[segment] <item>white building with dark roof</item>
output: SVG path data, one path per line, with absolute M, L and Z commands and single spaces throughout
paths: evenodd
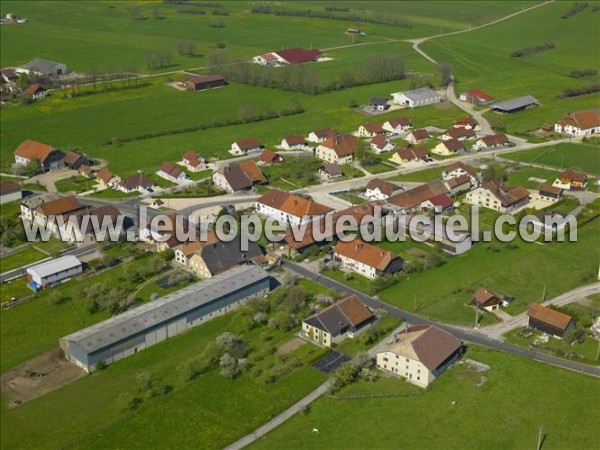
M 101 322 L 61 338 L 59 342 L 67 360 L 89 372 L 93 371 L 99 362 L 110 364 L 167 339 L 228 312 L 247 301 L 251 297 L 262 296 L 268 293 L 270 288 L 269 274 L 259 267 L 244 266 L 232 269 L 224 273 L 192 285 L 154 301 L 149 302 Z
M 399 105 L 412 108 L 437 103 L 443 100 L 441 95 L 429 87 L 423 87 L 417 89 L 392 93 L 393 102 Z

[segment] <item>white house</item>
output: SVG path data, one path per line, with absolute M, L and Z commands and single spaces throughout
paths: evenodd
M 160 164 L 159 170 L 155 173 L 160 177 L 173 182 L 179 182 L 184 181 L 188 178 L 186 173 L 171 162 L 166 161 Z
M 374 279 L 383 274 L 394 274 L 402 270 L 404 260 L 395 254 L 365 242 L 357 238 L 351 241 L 339 241 L 334 248 L 334 260 L 342 265 L 343 269 L 352 271 L 362 276 L 370 279 Z
M 392 93 L 393 102 L 399 105 L 412 108 L 437 103 L 442 101 L 442 96 L 435 91 L 428 87 L 425 87 L 416 89 Z
M 388 139 L 382 135 L 378 135 L 373 138 L 370 142 L 371 148 L 374 153 L 379 154 L 390 151 L 395 149 L 395 144 Z
M 369 181 L 366 187 L 364 194 L 365 197 L 372 201 L 375 200 L 385 200 L 394 195 L 402 191 L 401 187 L 395 184 L 385 180 L 376 178 Z
M 114 185 L 114 188 L 125 193 L 130 193 L 138 191 L 138 192 L 143 193 L 154 189 L 154 182 L 147 177 L 142 173 L 136 173 L 136 174 L 122 180 L 118 184 Z
M 202 157 L 196 152 L 192 151 L 188 151 L 183 154 L 182 159 L 183 164 L 189 171 L 193 172 L 197 172 L 208 169 L 207 168 L 206 160 Z
M 449 333 L 431 325 L 420 325 L 411 327 L 394 335 L 376 356 L 376 364 L 378 368 L 388 373 L 404 378 L 409 382 L 423 388 L 427 387 L 460 357 L 462 350 L 462 343 Z
M 378 135 L 382 135 L 385 134 L 385 130 L 382 128 L 381 124 L 374 122 L 370 122 L 372 123 L 367 123 L 359 126 L 357 133 L 359 137 L 374 137 Z
M 554 128 L 557 133 L 567 134 L 573 136 L 586 136 L 600 133 L 600 117 L 596 111 L 592 110 L 585 110 L 587 111 L 582 111 L 571 113 L 564 117 L 563 119 L 556 123 Z
M 429 139 L 429 133 L 424 129 L 420 129 L 409 132 L 407 135 L 404 139 L 408 142 L 414 145 Z
M 281 140 L 281 147 L 285 150 L 303 150 L 306 146 L 306 142 L 303 136 L 295 135 L 291 136 L 288 136 Z
M 18 200 L 22 198 L 22 192 L 20 184 L 11 180 L 7 180 L 9 181 L 0 182 L 0 204 L 4 204 Z
M 446 140 L 441 142 L 434 147 L 430 152 L 445 156 L 450 156 L 456 154 L 456 152 L 461 151 L 465 149 L 464 144 L 460 141 L 456 139 Z
M 498 148 L 503 147 L 508 145 L 509 143 L 508 137 L 504 134 L 497 134 L 485 136 L 477 140 L 473 146 L 473 150 L 487 150 L 493 148 Z
M 257 152 L 261 151 L 263 147 L 258 138 L 249 138 L 247 139 L 241 140 L 234 142 L 231 146 L 231 153 L 240 155 L 244 155 L 250 153 Z
M 393 134 L 401 134 L 408 130 L 411 126 L 411 120 L 407 117 L 400 117 L 391 119 L 390 119 L 383 123 L 382 128 L 387 131 Z
M 465 200 L 469 204 L 481 206 L 503 213 L 511 213 L 517 209 L 527 204 L 530 199 L 530 193 L 526 188 L 519 186 L 509 188 L 499 181 L 493 180 L 484 183 L 479 187 L 467 193 Z
M 349 163 L 353 161 L 355 149 L 358 144 L 358 139 L 351 135 L 335 135 L 325 140 L 316 148 L 315 153 L 316 157 L 330 163 L 343 164 Z
M 325 128 L 324 129 L 320 129 L 310 132 L 307 139 L 309 142 L 318 143 L 324 142 L 325 140 L 338 134 L 337 132 L 331 129 Z
M 335 212 L 335 210 L 326 206 L 302 197 L 278 190 L 271 190 L 259 198 L 256 202 L 255 207 L 258 214 L 278 220 L 282 223 L 287 223 L 291 225 L 299 225 Z

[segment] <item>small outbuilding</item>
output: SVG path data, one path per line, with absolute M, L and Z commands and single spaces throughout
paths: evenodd
M 534 303 L 532 304 L 527 312 L 529 328 L 538 330 L 558 338 L 563 338 L 565 334 L 575 327 L 575 322 L 573 318 L 568 315 L 542 305 Z
M 470 303 L 478 308 L 489 312 L 493 312 L 499 308 L 500 299 L 497 294 L 485 288 L 481 287 L 475 291 L 473 295 Z

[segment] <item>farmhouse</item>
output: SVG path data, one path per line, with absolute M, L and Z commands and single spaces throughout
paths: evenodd
M 316 157 L 325 161 L 338 164 L 345 164 L 353 161 L 354 153 L 359 140 L 355 137 L 347 134 L 345 135 L 336 135 L 329 138 L 324 141 L 316 148 L 315 153 Z
M 78 170 L 82 165 L 91 166 L 91 161 L 79 152 L 74 151 L 70 151 L 65 154 L 63 159 L 63 163 L 66 167 L 74 170 Z
M 406 379 L 409 382 L 423 388 L 427 387 L 457 360 L 462 354 L 462 343 L 449 333 L 440 329 L 433 325 L 419 325 L 410 327 L 405 330 L 394 335 L 386 344 L 382 351 L 376 354 L 376 364 L 379 369 Z
M 478 150 L 485 150 L 507 146 L 509 143 L 508 137 L 504 134 L 497 134 L 485 136 L 476 141 L 474 145 L 473 144 L 473 149 Z
M 195 240 L 186 243 L 179 247 L 175 249 L 174 254 L 174 260 L 185 267 L 189 269 L 189 264 L 190 258 L 200 250 L 204 243 L 199 240 Z M 211 233 L 209 236 L 216 238 L 216 234 Z
M 22 198 L 22 192 L 20 184 L 11 180 L 0 182 L 0 204 L 5 204 Z
M 46 97 L 48 94 L 47 88 L 46 90 L 43 85 L 39 83 L 35 83 L 30 85 L 25 89 L 24 94 L 34 99 L 38 99 Z
M 429 135 L 426 129 L 419 129 L 409 132 L 408 134 L 405 138 L 408 142 L 414 145 L 429 139 Z
M 369 109 L 372 111 L 384 111 L 390 108 L 390 106 L 386 98 L 380 97 L 374 97 L 370 99 Z
M 125 193 L 129 193 L 137 191 L 144 194 L 144 191 L 149 191 L 154 189 L 154 182 L 140 172 L 136 174 L 122 180 L 115 185 L 115 189 L 121 191 Z
M 21 216 L 24 219 L 30 221 L 30 222 L 34 220 L 34 213 L 37 208 L 41 205 L 52 201 L 60 198 L 57 194 L 53 193 L 44 193 L 39 195 L 26 197 L 20 204 Z
M 398 224 L 408 232 L 412 232 L 418 234 L 429 243 L 435 245 L 439 245 L 442 250 L 452 255 L 460 255 L 465 253 L 472 248 L 472 240 L 469 233 L 447 224 L 438 224 L 437 222 L 423 223 L 420 221 L 413 220 L 414 216 L 409 214 L 404 214 L 397 217 Z
M 71 195 L 66 197 L 58 197 L 54 199 L 46 201 L 42 201 L 33 211 L 33 220 L 42 226 L 46 225 L 50 220 L 49 227 L 52 232 L 57 232 L 57 229 L 55 220 L 56 216 L 64 216 L 70 213 L 73 213 L 82 209 L 81 205 L 76 197 Z
M 484 183 L 479 187 L 474 190 L 467 193 L 465 200 L 469 204 L 482 206 L 502 213 L 510 213 L 527 204 L 530 199 L 530 192 L 522 186 L 512 187 L 508 187 L 498 180 L 493 180 Z
M 460 193 L 465 192 L 471 189 L 472 185 L 472 181 L 470 175 L 460 175 L 462 176 L 454 177 L 444 181 L 444 183 L 451 195 L 456 195 Z
M 266 184 L 267 180 L 260 169 L 255 162 L 250 160 L 241 162 L 237 164 L 233 164 L 219 169 L 212 174 L 212 182 L 218 187 L 230 193 L 237 193 L 249 190 L 256 184 Z
M 173 163 L 166 161 L 160 164 L 159 170 L 155 173 L 160 177 L 173 182 L 179 182 L 188 179 L 187 174 Z
M 260 160 L 260 161 L 263 165 L 282 164 L 284 163 L 284 157 L 279 154 L 270 150 L 265 150 L 261 153 Z
M 305 148 L 306 142 L 303 136 L 295 135 L 291 136 L 288 136 L 281 140 L 281 147 L 285 150 L 297 150 L 297 149 L 301 150 Z
M 500 299 L 497 294 L 485 288 L 481 287 L 474 292 L 471 299 L 471 304 L 478 308 L 489 312 L 493 312 L 499 308 Z
M 248 246 L 246 250 L 242 250 L 241 235 L 238 233 L 233 240 L 227 242 L 223 241 L 215 240 L 209 243 L 204 243 L 189 259 L 188 268 L 201 278 L 209 278 L 229 270 L 237 266 L 254 264 L 264 258 L 264 254 L 260 246 L 255 242 L 248 242 Z
M 69 255 L 65 255 L 27 268 L 27 274 L 28 284 L 33 290 L 37 290 L 48 287 L 51 287 L 76 275 L 83 271 L 83 264 L 75 256 Z
M 455 126 L 445 131 L 441 136 L 441 140 L 449 140 L 454 139 L 462 141 L 468 139 L 472 139 L 476 136 L 472 128 L 463 127 L 461 126 L 457 127 Z
M 340 263 L 343 269 L 350 270 L 370 279 L 374 279 L 383 274 L 394 274 L 402 270 L 404 260 L 397 255 L 365 242 L 357 238 L 349 242 L 339 241 L 334 248 L 334 260 Z
M 48 145 L 32 140 L 26 140 L 18 146 L 14 153 L 16 166 L 25 166 L 33 161 L 37 161 L 44 170 L 52 169 L 62 167 L 63 163 L 64 153 Z
M 264 54 L 253 57 L 253 62 L 256 64 L 273 66 L 277 66 L 293 64 L 298 64 L 318 61 L 323 55 L 321 51 L 314 49 L 307 50 L 302 48 L 290 48 L 283 50 Z
M 448 139 L 450 140 L 445 140 L 436 145 L 430 152 L 445 156 L 450 156 L 455 154 L 460 151 L 465 151 L 465 146 L 461 141 L 457 139 Z
M 387 131 L 394 134 L 400 134 L 406 131 L 411 127 L 411 120 L 407 117 L 400 117 L 396 118 L 390 119 L 383 123 L 382 128 Z
M 111 187 L 116 185 L 122 180 L 117 176 L 111 171 L 106 168 L 101 168 L 98 172 L 96 177 L 99 182 L 104 185 Z
M 97 207 L 85 207 L 70 213 L 64 215 L 62 225 L 58 222 L 54 223 L 55 234 L 62 240 L 67 240 L 72 243 L 83 242 L 87 239 L 94 240 L 97 236 L 93 235 L 96 224 L 100 227 L 106 227 L 106 233 L 115 237 L 119 236 L 123 230 L 122 224 L 119 220 L 120 211 L 115 207 L 111 205 L 106 205 Z
M 283 223 L 294 225 L 299 225 L 308 222 L 313 219 L 322 217 L 335 211 L 331 208 L 308 199 L 278 190 L 271 190 L 259 198 L 256 202 L 255 208 L 258 214 L 278 220 Z
M 437 103 L 442 101 L 442 96 L 430 88 L 427 87 L 417 89 L 392 93 L 393 101 L 399 105 L 412 108 Z
M 207 164 L 205 159 L 196 152 L 192 151 L 188 151 L 183 154 L 182 159 L 183 164 L 189 171 L 194 172 L 198 172 L 207 169 Z
M 486 104 L 494 100 L 492 96 L 483 91 L 479 89 L 473 89 L 462 92 L 459 97 L 461 101 L 469 102 L 476 105 L 481 104 Z
M 522 111 L 539 105 L 539 101 L 531 95 L 519 97 L 492 104 L 491 108 L 493 111 L 501 113 L 514 113 Z
M 234 142 L 231 146 L 231 152 L 235 154 L 246 154 L 261 151 L 263 147 L 259 140 L 256 138 L 250 138 Z
M 562 198 L 563 191 L 560 187 L 556 187 L 545 183 L 539 185 L 538 192 L 540 199 L 554 202 Z
M 250 298 L 267 294 L 270 288 L 270 276 L 260 267 L 239 267 L 222 274 L 189 286 L 159 299 L 149 302 L 99 323 L 64 337 L 59 342 L 67 360 L 89 372 L 95 370 L 99 361 L 108 364 L 132 355 L 143 349 L 181 333 L 194 326 L 201 324 L 226 313 L 245 303 Z
M 353 338 L 370 324 L 375 318 L 371 312 L 360 300 L 356 295 L 352 295 L 341 300 L 321 311 L 303 320 L 302 327 L 301 336 L 319 345 L 326 347 L 331 347 L 333 343 L 338 343 L 347 337 Z
M 584 190 L 587 184 L 588 178 L 585 173 L 572 170 L 569 169 L 562 172 L 554 182 L 552 186 L 567 190 Z
M 370 141 L 371 148 L 374 153 L 379 154 L 393 150 L 396 146 L 388 139 L 382 135 L 377 135 Z
M 418 212 L 424 202 L 435 197 L 440 194 L 449 192 L 441 180 L 435 180 L 400 193 L 389 198 L 388 203 L 393 209 L 397 209 L 398 214 L 407 213 Z
M 225 86 L 226 83 L 224 77 L 221 75 L 208 75 L 202 76 L 198 75 L 194 75 L 184 79 L 179 82 L 180 86 L 184 87 L 191 91 L 199 91 L 213 88 L 218 87 Z
M 328 163 L 324 165 L 319 169 L 319 174 L 323 177 L 328 180 L 333 178 L 337 178 L 343 176 L 342 169 L 340 165 L 333 163 Z
M 574 319 L 570 316 L 547 307 L 540 304 L 536 303 L 532 304 L 527 312 L 528 320 L 528 328 L 535 329 L 558 338 L 563 338 L 565 334 L 569 332 L 575 325 Z
M 568 134 L 574 136 L 585 136 L 600 133 L 600 117 L 596 111 L 592 110 L 585 110 L 587 111 L 582 111 L 571 113 L 555 124 L 555 131 L 558 133 Z
M 403 190 L 400 186 L 382 179 L 376 178 L 368 182 L 364 196 L 370 200 L 385 200 L 391 196 L 397 194 Z
M 65 64 L 42 59 L 35 59 L 25 64 L 19 68 L 15 68 L 16 72 L 21 73 L 32 74 L 42 76 L 58 76 L 63 75 L 67 73 L 67 68 Z
M 324 142 L 327 139 L 335 136 L 339 133 L 331 129 L 325 128 L 324 129 L 320 129 L 310 132 L 307 140 L 311 142 L 318 143 Z
M 375 122 L 364 124 L 359 127 L 357 132 L 358 136 L 363 137 L 374 137 L 378 135 L 382 135 L 386 133 L 385 132 L 380 124 Z
M 390 160 L 398 165 L 402 165 L 411 162 L 427 161 L 429 158 L 429 149 L 426 147 L 408 147 L 406 148 L 400 149 L 394 152 Z

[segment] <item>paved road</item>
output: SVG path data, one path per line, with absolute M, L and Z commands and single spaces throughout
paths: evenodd
M 573 361 L 565 360 L 518 347 L 483 335 L 474 330 L 470 330 L 433 321 L 397 307 L 384 303 L 334 280 L 310 271 L 295 263 L 285 260 L 282 265 L 290 270 L 304 277 L 320 283 L 336 291 L 349 294 L 356 294 L 368 306 L 385 310 L 391 315 L 413 324 L 433 324 L 452 333 L 456 337 L 465 342 L 469 342 L 502 351 L 536 361 L 600 378 L 600 367 L 591 366 Z
M 473 117 L 474 119 L 479 125 L 481 132 L 487 135 L 494 134 L 494 130 L 488 121 L 484 116 L 482 111 L 477 110 L 471 103 L 461 101 L 458 99 L 456 97 L 454 89 L 454 80 L 447 87 L 446 92 L 447 100 L 449 101 L 462 110 Z
M 50 258 L 45 258 L 44 260 L 38 261 L 21 267 L 16 269 L 5 272 L 0 275 L 0 283 L 14 279 L 22 276 L 26 273 L 26 269 L 31 266 L 35 265 Z M 77 247 L 62 253 L 60 256 L 71 255 L 79 257 L 87 255 L 97 251 L 97 247 L 96 244 L 88 244 L 88 245 Z
M 297 413 L 301 411 L 307 406 L 318 398 L 327 393 L 331 384 L 331 380 L 328 380 L 316 389 L 286 410 L 252 433 L 244 437 L 225 448 L 225 450 L 239 450 L 251 444 L 265 435 L 289 419 Z

